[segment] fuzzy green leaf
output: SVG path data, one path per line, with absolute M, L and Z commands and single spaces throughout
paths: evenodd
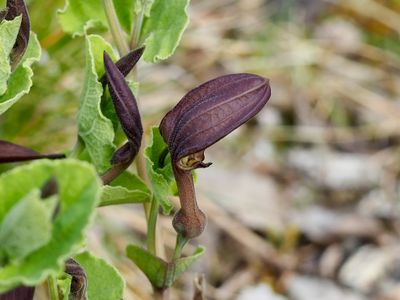
M 52 211 L 47 208 L 44 201 L 41 200 L 39 190 L 35 189 L 14 205 L 5 217 L 3 221 L 0 225 L 0 254 L 1 260 L 11 262 L 16 262 L 22 259 L 27 255 L 42 246 L 50 240 L 52 227 L 51 221 Z
M 127 33 L 131 33 L 133 25 L 134 7 L 134 2 L 137 0 L 115 0 L 113 1 L 116 13 L 122 27 Z
M 116 269 L 116 268 L 109 264 L 104 260 L 94 256 L 88 252 L 84 252 L 74 257 L 75 260 L 81 265 L 85 272 L 87 277 L 87 292 L 88 300 L 122 300 L 125 286 L 124 279 Z
M 17 67 L 11 74 L 8 79 L 6 92 L 0 96 L 0 115 L 10 108 L 13 104 L 19 100 L 23 95 L 28 93 L 32 85 L 32 80 L 33 72 L 31 66 L 34 62 L 39 61 L 41 54 L 41 48 L 39 43 L 35 34 L 31 32 L 28 46 L 22 58 Z M 0 60 L 2 59 L 0 56 Z
M 114 130 L 112 122 L 104 116 L 101 110 L 101 100 L 103 92 L 103 88 L 101 83 L 97 79 L 104 74 L 104 69 L 102 56 L 104 50 L 111 54 L 113 53 L 112 48 L 101 36 L 95 35 L 90 35 L 86 37 L 86 70 L 84 87 L 81 96 L 81 102 L 77 118 L 78 124 L 78 134 L 83 141 L 93 163 L 99 172 L 103 172 L 110 167 L 110 160 L 115 150 L 115 146 L 113 142 L 114 138 Z
M 87 0 L 83 1 L 79 0 L 67 0 L 65 5 L 63 9 L 58 11 L 59 21 L 64 31 L 70 34 L 81 36 L 85 33 L 87 29 L 92 28 L 107 28 L 107 21 L 103 6 L 103 0 Z
M 149 202 L 151 198 L 151 192 L 147 187 L 144 182 L 135 175 L 125 171 L 108 185 L 104 186 L 103 189 L 100 206 L 120 204 Z
M 42 160 L 17 168 L 5 173 L 0 176 L 0 224 L 4 221 L 7 215 L 27 194 L 36 189 L 40 189 L 50 178 L 56 178 L 58 186 L 59 210 L 53 221 L 51 236 L 48 242 L 29 254 L 23 259 L 17 262 L 11 262 L 0 268 L 0 293 L 21 285 L 33 286 L 45 280 L 49 275 L 56 276 L 62 269 L 65 261 L 77 248 L 83 240 L 85 230 L 89 225 L 100 198 L 101 183 L 94 168 L 86 163 L 74 160 L 67 159 L 56 161 Z
M 151 141 L 150 145 L 146 148 L 145 152 L 145 156 L 147 165 L 147 172 L 152 185 L 152 188 L 156 201 L 158 201 L 162 208 L 165 214 L 169 214 L 172 208 L 172 206 L 168 198 L 172 194 L 171 187 L 173 182 L 171 176 L 167 175 L 170 171 L 160 166 L 160 158 L 166 148 L 166 145 L 161 136 L 157 127 L 153 127 L 152 130 Z M 167 164 L 167 168 L 169 168 L 171 164 Z
M 168 267 L 168 263 L 152 254 L 145 249 L 141 247 L 134 245 L 128 245 L 126 252 L 127 257 L 132 260 L 135 264 L 147 277 L 154 287 L 160 288 L 164 288 L 164 282 Z
M 184 31 L 189 23 L 189 19 L 186 11 L 189 4 L 189 0 L 173 0 L 169 1 L 161 0 L 155 0 L 151 7 L 150 16 L 145 19 L 141 35 L 141 39 L 146 46 L 146 48 L 143 56 L 146 61 L 155 63 L 154 62 L 168 58 L 173 54 L 178 45 Z
M 5 20 L 6 21 L 0 23 L 0 96 L 4 94 L 7 88 L 7 82 L 11 74 L 10 57 L 11 50 L 12 50 L 16 40 L 19 30 L 21 22 L 21 17 L 17 17 L 13 20 L 9 21 Z
M 205 247 L 199 246 L 191 256 L 185 257 L 179 259 L 174 262 L 173 268 L 170 267 L 167 276 L 166 284 L 168 287 L 173 285 L 174 282 L 190 267 L 195 263 L 197 262 L 199 258 L 203 255 L 205 251 Z
M 83 36 L 88 29 L 93 28 L 103 29 L 108 28 L 107 18 L 104 9 L 103 0 L 87 0 L 83 1 L 79 0 L 67 0 L 63 9 L 58 11 L 58 15 L 61 26 L 65 32 L 78 36 Z M 127 33 L 131 33 L 134 11 L 134 0 L 113 0 L 116 13 L 122 27 Z
M 129 245 L 127 248 L 127 257 L 131 259 L 135 264 L 147 277 L 154 287 L 161 289 L 167 288 L 173 285 L 176 280 L 191 266 L 196 262 L 205 251 L 205 247 L 198 247 L 195 251 L 193 255 L 179 259 L 173 262 L 168 263 L 152 254 L 146 250 L 136 245 Z

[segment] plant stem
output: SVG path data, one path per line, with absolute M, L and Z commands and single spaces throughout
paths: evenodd
M 142 6 L 142 8 L 138 15 L 136 15 L 135 21 L 134 28 L 130 44 L 131 48 L 132 49 L 137 48 L 139 45 L 140 35 L 143 23 L 145 11 L 146 1 L 142 0 L 141 2 Z
M 48 284 L 49 296 L 50 300 L 59 300 L 59 297 L 57 283 L 54 277 L 53 276 L 49 276 L 47 282 L 48 280 Z
M 103 3 L 105 12 L 110 28 L 110 30 L 121 57 L 129 52 L 129 46 L 124 36 L 124 34 L 119 22 L 118 18 L 116 14 L 114 5 L 112 1 L 113 0 L 103 0 Z
M 174 253 L 173 256 L 172 261 L 174 261 L 180 258 L 182 253 L 182 251 L 184 247 L 189 240 L 189 239 L 185 237 L 181 234 L 178 234 L 177 236 Z
M 155 255 L 156 255 L 156 235 L 157 237 L 156 230 L 157 226 L 157 221 L 159 206 L 158 202 L 153 196 L 151 203 L 147 225 L 147 247 L 150 252 Z

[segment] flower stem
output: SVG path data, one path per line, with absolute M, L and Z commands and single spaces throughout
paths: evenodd
M 59 300 L 59 297 L 57 283 L 54 277 L 53 276 L 49 276 L 47 282 L 48 280 L 48 286 L 49 296 L 50 300 Z
M 133 49 L 139 47 L 140 35 L 143 23 L 144 18 L 146 1 L 141 0 L 142 8 L 138 15 L 136 15 L 135 21 L 134 28 L 130 44 L 132 50 Z
M 123 30 L 122 29 L 115 11 L 115 8 L 113 3 L 112 0 L 103 0 L 103 2 L 105 13 L 107 17 L 107 20 L 109 24 L 111 33 L 120 54 L 122 56 L 128 53 L 129 51 L 129 46 L 124 36 Z
M 180 258 L 182 254 L 182 250 L 189 240 L 189 239 L 185 237 L 181 234 L 178 234 L 177 236 L 174 253 L 173 256 L 172 261 L 174 261 Z
M 159 206 L 158 201 L 153 196 L 151 203 L 148 219 L 147 230 L 147 247 L 150 252 L 155 255 L 156 255 L 156 248 L 157 250 L 156 243 L 156 235 L 157 221 Z

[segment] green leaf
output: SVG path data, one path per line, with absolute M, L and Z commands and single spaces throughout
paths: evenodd
M 117 204 L 138 203 L 149 202 L 151 198 L 151 192 L 142 180 L 135 175 L 125 171 L 108 185 L 104 186 L 103 189 L 100 206 L 113 205 Z
M 147 172 L 152 185 L 152 188 L 156 201 L 158 201 L 162 208 L 165 214 L 169 214 L 172 209 L 172 206 L 168 198 L 172 193 L 171 188 L 173 182 L 171 176 L 167 176 L 168 172 L 173 172 L 167 169 L 161 168 L 159 163 L 160 157 L 163 153 L 166 146 L 161 136 L 157 127 L 153 127 L 152 130 L 151 141 L 150 145 L 146 148 L 145 153 Z M 167 167 L 171 167 L 169 163 Z
M 16 69 L 10 75 L 7 82 L 8 86 L 6 92 L 0 96 L 0 115 L 6 111 L 16 102 L 24 95 L 28 93 L 32 85 L 32 80 L 33 72 L 31 66 L 34 62 L 39 61 L 41 54 L 41 50 L 40 45 L 35 34 L 31 32 L 29 41 L 27 49 L 24 54 Z
M 167 273 L 168 263 L 161 259 L 155 256 L 146 250 L 141 247 L 134 245 L 129 245 L 126 251 L 127 257 L 132 260 L 135 264 L 146 276 L 152 284 L 155 287 L 159 288 L 163 288 L 166 274 Z
M 12 50 L 16 40 L 19 30 L 21 22 L 21 18 L 20 16 L 10 21 L 5 20 L 5 21 L 0 23 L 0 96 L 4 94 L 7 88 L 7 82 L 11 74 L 10 57 L 11 50 Z
M 116 13 L 122 27 L 127 33 L 131 33 L 133 26 L 134 6 L 134 2 L 137 0 L 113 0 L 114 5 Z
M 144 59 L 149 62 L 154 62 L 168 58 L 173 54 L 180 41 L 181 37 L 189 22 L 189 19 L 186 11 L 189 4 L 189 0 L 173 0 L 169 1 L 161 0 L 155 0 L 150 11 L 150 16 L 145 19 L 141 35 L 141 39 L 146 46 L 144 54 Z
M 190 256 L 181 258 L 175 261 L 174 264 L 173 268 L 170 267 L 168 272 L 167 277 L 166 283 L 168 287 L 173 285 L 174 282 L 190 267 L 195 263 L 197 262 L 199 258 L 203 255 L 205 251 L 204 247 L 201 246 L 196 248 L 195 252 Z
M 136 245 L 129 245 L 126 251 L 127 255 L 147 277 L 154 287 L 162 289 L 172 286 L 177 279 L 191 266 L 196 262 L 205 251 L 205 247 L 198 247 L 195 251 L 193 255 L 179 259 L 173 262 L 168 263 L 152 254 L 146 250 Z
M 40 197 L 39 190 L 35 189 L 13 206 L 0 225 L 0 253 L 2 253 L 3 260 L 14 262 L 22 259 L 30 253 L 47 243 L 51 236 L 52 225 L 51 222 L 52 211 L 47 208 L 45 203 Z
M 87 29 L 92 28 L 107 28 L 107 21 L 103 6 L 102 0 L 67 0 L 64 8 L 58 11 L 59 21 L 64 31 L 67 33 L 79 36 L 83 35 Z
M 86 163 L 69 159 L 56 161 L 42 160 L 17 168 L 5 173 L 0 176 L 0 224 L 4 221 L 9 212 L 32 190 L 39 189 L 51 178 L 57 180 L 59 191 L 59 211 L 54 220 L 50 240 L 44 245 L 27 255 L 22 261 L 8 263 L 0 269 L 0 293 L 21 285 L 33 286 L 45 280 L 49 275 L 56 276 L 62 270 L 65 260 L 74 253 L 83 240 L 85 231 L 93 216 L 100 197 L 101 183 L 94 168 Z
M 98 78 L 104 73 L 103 60 L 103 51 L 113 54 L 112 48 L 101 36 L 95 35 L 90 35 L 86 37 L 86 67 L 85 82 L 81 98 L 81 102 L 77 118 L 78 124 L 78 133 L 85 145 L 92 162 L 100 172 L 106 171 L 110 166 L 110 159 L 115 150 L 115 146 L 113 142 L 114 138 L 114 129 L 111 121 L 104 116 L 101 110 L 101 99 L 103 92 L 102 84 L 98 82 Z
M 84 252 L 74 257 L 75 260 L 81 265 L 85 272 L 87 277 L 87 292 L 88 300 L 122 300 L 125 286 L 124 280 L 115 267 L 109 264 L 104 260 L 94 256 L 88 252 Z
M 58 11 L 59 21 L 64 31 L 75 36 L 83 36 L 87 30 L 91 28 L 100 29 L 104 29 L 108 28 L 108 24 L 106 15 L 104 11 L 103 0 L 67 0 L 63 9 Z M 133 22 L 134 6 L 134 0 L 113 0 L 113 2 L 117 16 L 122 27 L 127 33 L 131 32 Z

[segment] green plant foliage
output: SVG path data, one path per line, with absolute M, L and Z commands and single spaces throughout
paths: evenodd
M 147 277 L 154 287 L 160 288 L 164 288 L 165 276 L 167 271 L 168 265 L 164 260 L 155 256 L 145 249 L 141 247 L 134 245 L 128 245 L 126 252 L 127 257 L 131 259 L 135 264 Z
M 110 159 L 115 150 L 115 146 L 113 142 L 114 138 L 114 131 L 112 122 L 104 116 L 101 110 L 101 100 L 103 92 L 103 88 L 101 83 L 99 83 L 98 78 L 103 75 L 104 71 L 102 55 L 105 50 L 109 53 L 113 53 L 112 47 L 100 36 L 96 35 L 90 35 L 86 37 L 86 63 L 85 82 L 81 96 L 81 102 L 77 118 L 78 124 L 78 134 L 83 141 L 93 163 L 100 172 L 103 172 L 110 167 Z
M 141 42 L 147 46 L 144 55 L 144 59 L 149 62 L 154 62 L 168 58 L 173 54 L 180 41 L 181 37 L 189 22 L 189 19 L 186 11 L 190 0 L 173 0 L 169 1 L 161 0 L 113 0 L 116 13 L 122 28 L 129 34 L 132 30 L 134 13 L 138 14 L 144 6 L 145 18 L 141 32 Z M 94 28 L 103 29 L 108 28 L 107 18 L 105 14 L 102 0 L 89 0 L 85 1 L 75 0 L 67 0 L 64 8 L 58 12 L 59 20 L 64 31 L 70 34 L 77 35 L 84 35 L 89 28 Z
M 58 11 L 58 15 L 61 26 L 65 32 L 78 36 L 84 35 L 87 30 L 91 28 L 95 28 L 104 29 L 108 27 L 107 19 L 105 13 L 104 14 L 103 0 L 87 0 L 83 1 L 79 0 L 67 0 L 63 9 Z M 114 5 L 117 16 L 124 30 L 129 33 L 132 28 L 134 5 L 134 0 L 113 0 Z
M 172 177 L 166 174 L 173 174 L 166 169 L 161 167 L 159 163 L 160 161 L 160 157 L 166 148 L 167 147 L 162 137 L 161 136 L 157 127 L 153 127 L 152 130 L 151 141 L 150 145 L 146 148 L 145 152 L 145 156 L 147 164 L 147 170 L 149 178 L 152 184 L 152 187 L 155 199 L 159 202 L 165 214 L 169 214 L 172 208 L 172 206 L 168 199 L 171 194 Z M 170 164 L 168 164 L 166 168 L 170 168 Z
M 10 57 L 11 50 L 12 50 L 16 40 L 17 34 L 18 34 L 21 22 L 21 17 L 18 17 L 11 21 L 6 20 L 0 23 L 0 96 L 4 94 L 7 88 L 7 82 L 11 74 Z
M 34 62 L 39 61 L 41 54 L 41 48 L 39 43 L 35 34 L 31 32 L 28 46 L 26 51 L 24 55 L 16 68 L 9 76 L 7 83 L 7 89 L 4 94 L 0 96 L 0 115 L 9 109 L 14 103 L 18 101 L 21 97 L 29 92 L 32 85 L 32 80 L 33 72 L 31 66 Z M 2 59 L 0 56 L 0 62 Z M 0 49 L 2 46 L 0 44 Z
M 87 251 L 74 257 L 75 260 L 81 265 L 85 272 L 87 277 L 87 292 L 88 300 L 118 300 L 122 299 L 125 286 L 124 280 L 118 271 L 104 260 L 96 257 Z
M 106 16 L 104 12 L 102 0 L 87 0 L 83 1 L 79 0 L 67 0 L 64 8 L 58 11 L 58 15 L 60 23 L 64 31 L 70 34 L 77 35 L 83 35 L 87 29 L 99 27 L 106 28 L 107 24 Z
M 190 267 L 204 254 L 205 250 L 205 248 L 201 246 L 199 246 L 191 256 L 181 258 L 175 261 L 173 269 L 169 271 L 167 278 L 168 279 L 167 284 L 168 286 L 172 286 L 175 281 Z
M 146 61 L 155 63 L 154 62 L 168 58 L 173 54 L 180 41 L 181 37 L 189 22 L 189 19 L 186 10 L 189 4 L 189 0 L 173 0 L 169 1 L 161 0 L 155 0 L 151 7 L 150 16 L 145 19 L 141 35 L 142 42 L 147 46 L 143 56 Z
M 135 175 L 126 171 L 125 171 L 109 184 L 103 187 L 103 189 L 100 206 L 110 205 L 132 203 L 138 203 L 149 202 L 151 198 L 151 192 L 142 180 Z
M 113 1 L 116 13 L 122 27 L 125 31 L 125 32 L 130 33 L 132 30 L 133 25 L 134 7 L 134 3 L 138 0 L 115 0 Z
M 27 195 L 40 188 L 51 178 L 55 178 L 58 185 L 59 209 L 53 221 L 50 239 L 44 244 L 27 255 L 21 260 L 11 262 L 0 268 L 0 293 L 22 284 L 30 286 L 40 283 L 50 275 L 55 276 L 59 273 L 63 266 L 64 261 L 75 251 L 84 238 L 84 232 L 91 220 L 100 197 L 101 183 L 93 167 L 86 163 L 67 159 L 58 161 L 41 160 L 9 171 L 0 175 L 0 223 L 3 227 L 9 215 L 21 201 L 26 201 Z M 32 230 L 32 235 L 37 233 Z
M 192 265 L 196 262 L 205 251 L 204 247 L 198 247 L 192 256 L 181 258 L 173 262 L 168 263 L 152 254 L 146 250 L 136 245 L 129 245 L 127 248 L 127 255 L 140 269 L 147 277 L 154 287 L 162 289 L 172 286 L 175 281 Z
M 46 207 L 45 202 L 41 200 L 39 190 L 35 189 L 13 206 L 5 217 L 0 227 L 0 257 L 0 261 L 17 262 L 22 259 L 27 255 L 47 243 L 51 236 L 52 225 L 51 218 L 53 212 Z

